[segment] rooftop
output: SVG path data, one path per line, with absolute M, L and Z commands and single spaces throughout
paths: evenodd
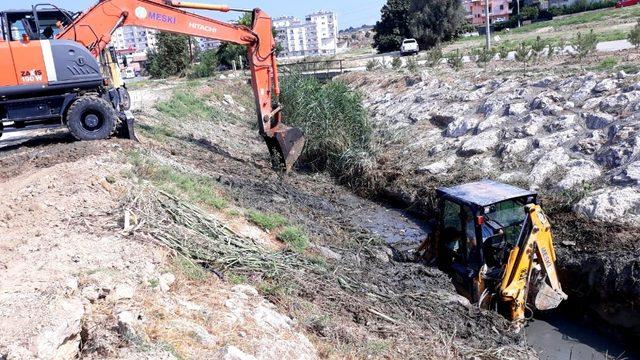
M 482 181 L 464 184 L 447 188 L 439 188 L 437 191 L 439 196 L 445 195 L 454 199 L 479 206 L 486 206 L 498 203 L 507 200 L 523 197 L 536 195 L 536 193 L 510 185 L 490 180 L 482 180 Z

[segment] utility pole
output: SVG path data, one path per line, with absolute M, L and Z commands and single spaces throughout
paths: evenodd
M 516 1 L 517 11 L 517 18 L 518 28 L 521 27 L 520 9 L 520 0 L 514 0 Z
M 485 15 L 486 35 L 486 49 L 488 52 L 491 48 L 491 35 L 490 22 L 489 5 L 489 1 L 491 0 L 485 0 Z

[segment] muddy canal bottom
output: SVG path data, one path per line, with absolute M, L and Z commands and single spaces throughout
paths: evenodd
M 593 329 L 586 327 L 563 315 L 560 310 L 537 315 L 524 330 L 528 344 L 536 350 L 540 359 L 551 360 L 588 359 L 592 360 L 609 359 L 640 359 L 639 355 L 631 353 L 619 342 L 611 336 L 604 335 Z M 430 232 L 430 228 L 426 221 L 415 217 L 403 210 L 373 204 L 360 210 L 359 216 L 353 219 L 354 224 L 366 228 L 384 240 L 396 253 L 405 254 L 418 246 Z

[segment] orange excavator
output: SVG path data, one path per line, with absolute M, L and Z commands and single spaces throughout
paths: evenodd
M 133 116 L 129 110 L 130 98 L 119 71 L 114 52 L 109 46 L 115 30 L 123 26 L 135 26 L 198 37 L 220 40 L 246 46 L 248 50 L 253 90 L 255 97 L 260 133 L 266 142 L 270 153 L 286 170 L 290 170 L 304 147 L 304 135 L 299 129 L 286 126 L 282 121 L 282 109 L 277 102 L 280 89 L 271 18 L 262 10 L 233 9 L 227 6 L 164 0 L 102 0 L 82 13 L 71 13 L 50 4 L 32 6 L 31 10 L 1 12 L 0 18 L 3 40 L 0 47 L 0 134 L 31 128 L 66 126 L 77 140 L 94 140 L 107 139 L 119 131 L 124 137 L 135 138 Z M 253 16 L 252 28 L 219 21 L 183 10 L 194 9 L 225 12 L 232 11 L 250 12 Z

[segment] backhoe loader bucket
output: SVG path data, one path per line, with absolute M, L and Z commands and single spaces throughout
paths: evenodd
M 537 310 L 543 310 L 541 311 L 557 308 L 562 301 L 567 299 L 569 297 L 560 290 L 558 292 L 546 283 L 542 283 L 535 297 L 534 301 L 534 305 Z
M 304 147 L 305 142 L 304 133 L 298 128 L 281 125 L 279 130 L 275 131 L 274 139 L 265 137 L 270 152 L 272 156 L 277 156 L 287 172 L 290 171 L 297 160 L 300 156 Z

